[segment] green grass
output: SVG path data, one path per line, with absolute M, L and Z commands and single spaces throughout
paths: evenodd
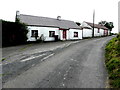
M 105 49 L 106 53 L 105 52 L 106 61 L 105 61 L 107 69 L 108 69 L 109 77 L 109 81 L 110 87 L 115 88 L 120 88 L 120 34 L 118 34 L 117 37 L 116 37 L 109 41 L 109 43 L 107 44 Z

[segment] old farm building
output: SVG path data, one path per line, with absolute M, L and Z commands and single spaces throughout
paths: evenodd
M 16 18 L 17 18 L 21 21 L 20 22 L 27 24 L 29 31 L 27 35 L 28 39 L 27 41 L 37 41 L 35 40 L 40 39 L 44 41 L 48 41 L 61 40 L 71 40 L 82 39 L 82 30 L 80 28 L 74 21 L 64 20 L 61 19 L 59 15 L 56 19 L 54 18 L 42 17 L 38 16 L 34 16 L 21 14 L 18 12 L 17 11 Z
M 99 24 L 94 24 L 94 26 L 93 25 L 93 23 L 87 22 L 84 21 L 81 26 L 82 26 L 83 30 L 83 37 L 92 37 L 93 31 L 93 27 L 94 27 L 94 35 L 95 37 L 100 36 L 105 36 L 110 35 L 110 30 L 107 30 L 109 29 L 104 26 Z

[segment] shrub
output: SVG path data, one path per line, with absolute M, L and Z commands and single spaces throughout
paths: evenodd
M 23 23 L 18 22 L 14 22 L 4 21 L 2 19 L 2 46 L 8 46 L 22 44 L 26 42 L 27 38 L 26 34 L 28 33 L 27 26 Z

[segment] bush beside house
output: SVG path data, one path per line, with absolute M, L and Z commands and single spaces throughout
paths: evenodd
M 120 34 L 118 35 L 116 36 L 118 37 L 113 38 L 106 46 L 106 50 L 105 48 L 106 51 L 106 55 L 105 53 L 106 59 L 106 66 L 108 70 L 109 76 L 109 83 L 111 87 L 116 88 L 120 88 Z
M 25 43 L 27 40 L 27 36 L 26 36 L 28 32 L 26 25 L 22 23 L 18 22 L 11 22 L 2 20 L 2 44 L 3 48 L 5 46 L 17 45 Z

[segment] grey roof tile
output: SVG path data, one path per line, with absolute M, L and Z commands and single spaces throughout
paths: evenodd
M 75 29 L 80 29 L 80 28 L 74 21 L 64 20 L 61 19 L 59 20 L 52 18 L 45 17 L 35 16 L 28 15 L 20 14 L 19 18 L 21 22 L 26 23 L 28 25 L 33 25 L 38 26 L 36 25 L 41 26 L 54 27 L 58 27 L 64 29 L 74 28 Z

